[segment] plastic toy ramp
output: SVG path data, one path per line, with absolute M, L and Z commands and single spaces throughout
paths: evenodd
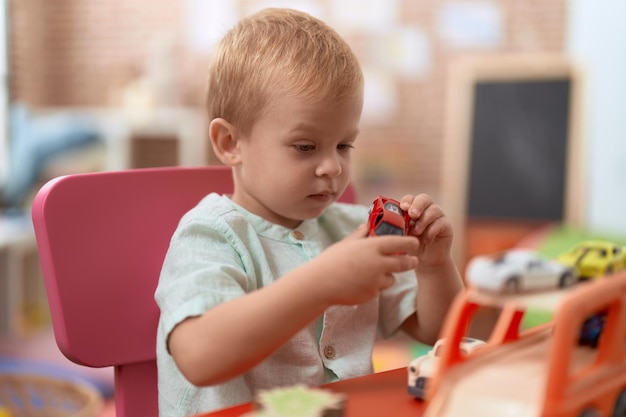
M 498 347 L 496 349 L 486 348 L 483 353 L 451 369 L 442 379 L 438 389 L 428 405 L 423 417 L 450 417 L 469 416 L 492 417 L 537 417 L 544 401 L 548 362 L 548 354 L 552 340 L 548 330 Z
M 485 292 L 479 290 L 475 288 L 470 289 L 468 293 L 468 299 L 479 303 L 482 305 L 501 306 L 512 303 L 527 308 L 538 309 L 546 311 L 556 311 L 563 299 L 574 289 L 570 286 L 569 288 L 557 289 L 545 291 L 529 292 L 518 294 L 501 294 Z

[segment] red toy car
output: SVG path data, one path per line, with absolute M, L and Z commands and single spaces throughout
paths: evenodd
M 370 205 L 369 212 L 368 228 L 369 228 L 368 236 L 393 235 L 407 235 L 410 227 L 410 216 L 401 209 L 398 201 L 388 198 L 379 195 Z

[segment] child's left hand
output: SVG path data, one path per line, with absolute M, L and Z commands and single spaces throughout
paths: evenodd
M 439 206 L 435 204 L 430 196 L 426 194 L 420 194 L 416 196 L 407 193 L 400 201 L 400 205 L 403 210 L 408 213 L 412 220 L 409 234 L 416 237 L 420 243 L 417 255 L 420 267 L 439 267 L 450 260 L 450 252 L 452 244 L 453 232 L 451 225 L 445 214 Z

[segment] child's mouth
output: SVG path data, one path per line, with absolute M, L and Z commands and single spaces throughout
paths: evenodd
M 309 199 L 310 198 L 314 200 L 324 202 L 331 201 L 333 196 L 331 193 L 323 193 L 319 194 L 315 194 L 309 195 Z

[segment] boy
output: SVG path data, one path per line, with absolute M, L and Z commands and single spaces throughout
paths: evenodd
M 157 344 L 159 375 L 159 404 L 161 416 L 186 416 L 252 400 L 256 390 L 302 383 L 312 386 L 372 373 L 372 348 L 378 330 L 387 338 L 400 328 L 418 340 L 432 344 L 437 338 L 447 307 L 462 285 L 450 255 L 452 229 L 442 210 L 426 195 L 405 195 L 400 202 L 414 221 L 410 236 L 386 236 L 366 238 L 367 207 L 334 203 L 350 183 L 350 156 L 357 137 L 363 97 L 363 79 L 360 67 L 348 45 L 330 27 L 306 14 L 286 9 L 268 9 L 242 20 L 221 42 L 209 71 L 207 99 L 212 147 L 220 160 L 233 169 L 234 189 L 232 196 L 209 195 L 184 216 L 173 236 L 155 296 L 161 310 Z

